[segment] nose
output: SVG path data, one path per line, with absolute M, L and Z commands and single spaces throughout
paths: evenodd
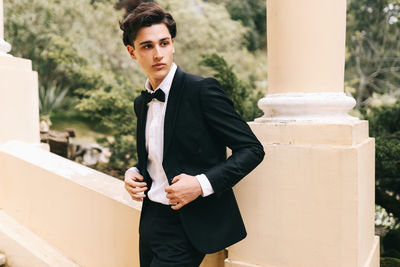
M 153 56 L 154 60 L 158 61 L 162 59 L 163 57 L 161 53 L 161 49 L 160 46 L 156 45 L 154 49 L 154 51 Z

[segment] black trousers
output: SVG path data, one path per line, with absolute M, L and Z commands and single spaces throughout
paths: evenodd
M 140 267 L 198 267 L 202 261 L 205 255 L 194 248 L 187 237 L 181 223 L 179 216 L 179 211 L 172 210 L 170 206 L 157 203 L 145 198 L 146 204 L 146 212 L 142 213 L 139 244 L 140 262 Z

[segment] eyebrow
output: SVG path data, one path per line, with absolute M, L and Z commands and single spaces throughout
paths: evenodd
M 144 41 L 139 43 L 139 45 L 148 44 L 154 43 L 152 41 L 148 40 L 149 41 Z M 160 38 L 159 42 L 171 39 L 170 37 L 166 37 L 161 39 Z

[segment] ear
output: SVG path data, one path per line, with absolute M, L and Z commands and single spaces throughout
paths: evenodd
M 126 47 L 128 52 L 133 60 L 136 60 L 135 51 L 134 47 L 130 45 L 127 45 Z
M 174 43 L 174 39 L 172 39 L 172 40 L 173 53 L 175 53 Z

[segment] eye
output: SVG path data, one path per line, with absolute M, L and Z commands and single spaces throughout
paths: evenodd
M 168 41 L 165 41 L 161 42 L 162 47 L 163 46 L 165 46 L 169 45 L 169 42 Z
M 152 48 L 152 45 L 151 44 L 147 44 L 143 46 L 144 49 L 148 49 Z

